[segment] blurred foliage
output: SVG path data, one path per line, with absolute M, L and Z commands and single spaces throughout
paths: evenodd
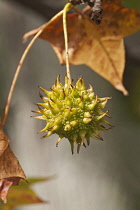
M 46 178 L 30 178 L 28 179 L 28 183 L 23 180 L 20 181 L 20 185 L 18 186 L 11 187 L 8 194 L 7 198 L 8 202 L 5 204 L 1 204 L 0 210 L 14 210 L 17 206 L 33 204 L 46 203 L 48 202 L 44 201 L 38 197 L 36 193 L 31 189 L 31 185 L 36 183 L 44 181 L 48 181 L 52 179 L 52 177 L 48 177 Z
M 136 120 L 140 121 L 140 67 L 137 66 L 139 65 L 135 65 L 128 62 L 127 67 L 127 71 L 125 73 L 125 81 L 126 85 L 129 89 L 129 97 L 126 97 L 125 103 L 124 106 L 126 108 L 127 112 L 127 114 L 134 118 L 134 120 Z M 131 109 L 131 113 L 130 111 Z
M 135 9 L 140 10 L 140 0 L 124 0 L 123 5 L 126 7 Z

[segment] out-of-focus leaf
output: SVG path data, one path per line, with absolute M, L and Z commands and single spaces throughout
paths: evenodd
M 140 10 L 140 1 L 138 0 L 125 0 L 123 3 L 124 6 L 127 7 L 135 9 Z
M 7 203 L 2 205 L 0 209 L 3 210 L 14 210 L 15 208 L 15 207 L 23 205 L 36 204 L 43 203 L 47 203 L 47 201 L 44 201 L 40 198 L 37 195 L 31 188 L 31 185 L 36 183 L 44 181 L 48 181 L 52 179 L 52 177 L 49 177 L 45 178 L 32 178 L 28 179 L 28 183 L 22 180 L 20 181 L 20 185 L 18 186 L 11 187 L 8 194 L 7 198 L 8 202 Z
M 136 120 L 140 123 L 140 67 L 137 67 L 133 65 L 130 64 L 129 63 L 127 67 L 128 71 L 126 73 L 126 83 L 129 84 L 129 90 L 130 94 L 129 97 L 127 97 L 123 104 L 122 104 L 125 108 L 127 115 L 128 119 L 130 116 L 130 122 L 131 120 L 131 119 Z M 132 70 L 133 68 L 133 72 Z
M 69 42 L 69 53 L 70 63 L 75 65 L 84 64 L 88 66 L 107 80 L 117 89 L 121 91 L 127 96 L 127 92 L 122 83 L 125 63 L 125 52 L 124 48 L 123 37 L 127 36 L 134 33 L 140 29 L 140 13 L 136 10 L 125 8 L 121 6 L 121 1 L 106 1 L 103 5 L 103 19 L 101 25 L 97 26 L 88 16 L 90 12 L 91 8 L 90 7 L 86 7 L 83 12 L 83 15 L 79 14 L 71 14 L 67 15 L 67 22 Z M 63 28 L 62 20 L 62 16 L 60 16 L 52 22 L 43 32 L 40 37 L 50 42 L 53 48 L 56 53 L 61 64 L 65 64 L 65 50 Z M 27 39 L 29 36 L 34 35 L 40 30 L 42 26 L 40 28 L 25 34 L 24 38 Z
M 2 126 L 0 126 L 0 197 L 5 203 L 7 199 L 6 199 L 9 188 L 14 185 L 18 185 L 20 180 L 23 179 L 25 179 L 25 175 L 18 161 L 13 152 L 8 144 L 9 144 L 9 140 L 7 136 L 4 132 Z
M 34 178 L 28 178 L 28 182 L 30 186 L 31 185 L 37 183 L 46 181 L 50 181 L 54 179 L 56 177 L 54 176 L 49 176 L 45 178 L 36 177 Z M 26 185 L 26 183 L 22 181 L 22 186 Z

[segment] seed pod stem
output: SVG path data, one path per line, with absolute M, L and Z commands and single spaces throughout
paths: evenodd
M 63 11 L 63 24 L 64 36 L 65 44 L 66 58 L 66 66 L 67 76 L 69 80 L 70 85 L 71 83 L 71 76 L 70 69 L 69 60 L 68 45 L 68 39 L 67 26 L 66 15 L 68 11 L 70 11 L 73 6 L 71 3 L 67 3 L 64 8 Z

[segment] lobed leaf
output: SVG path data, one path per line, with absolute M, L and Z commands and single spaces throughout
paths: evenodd
M 133 9 L 124 8 L 121 4 L 121 0 L 110 1 L 106 0 L 103 3 L 103 19 L 101 25 L 97 26 L 88 16 L 90 12 L 91 8 L 88 6 L 84 9 L 82 14 L 67 14 L 67 23 L 69 43 L 68 42 L 69 50 L 69 56 L 70 64 L 76 65 L 83 64 L 88 66 L 100 75 L 107 80 L 117 89 L 123 92 L 124 96 L 125 95 L 129 94 L 123 85 L 123 76 L 125 64 L 125 50 L 123 41 L 123 37 L 125 37 L 134 33 L 140 29 L 140 12 Z M 43 39 L 50 42 L 61 64 L 65 64 L 65 50 L 63 29 L 62 14 L 50 24 L 43 32 L 39 37 Z M 26 34 L 25 33 L 24 39 L 27 39 L 29 36 L 34 35 L 43 27 L 41 27 Z
M 14 185 L 18 185 L 20 180 L 23 179 L 25 180 L 25 176 L 24 172 L 21 167 L 16 157 L 11 149 L 9 145 L 9 140 L 7 136 L 4 132 L 2 127 L 0 125 L 0 198 L 5 202 L 8 200 L 6 199 L 9 188 Z

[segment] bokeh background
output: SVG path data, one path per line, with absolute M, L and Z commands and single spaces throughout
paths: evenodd
M 108 132 L 103 133 L 104 141 L 100 141 L 92 140 L 88 148 L 81 148 L 80 154 L 71 155 L 69 142 L 65 139 L 60 143 L 58 148 L 54 147 L 57 139 L 55 135 L 43 140 L 40 139 L 41 135 L 36 132 L 44 127 L 44 122 L 30 118 L 32 114 L 31 111 L 36 109 L 34 103 L 41 101 L 37 93 L 39 85 L 47 89 L 51 87 L 58 74 L 60 73 L 62 81 L 65 74 L 65 67 L 60 65 L 49 43 L 42 40 L 37 40 L 27 57 L 18 80 L 12 102 L 6 127 L 5 128 L 11 140 L 11 146 L 19 160 L 23 169 L 28 177 L 45 177 L 55 175 L 55 179 L 49 182 L 45 182 L 35 185 L 34 188 L 41 198 L 51 202 L 48 204 L 39 204 L 16 208 L 19 210 L 100 210 L 140 210 L 140 166 L 139 162 L 140 158 L 140 32 L 137 33 L 125 38 L 126 54 L 126 66 L 124 76 L 124 82 L 125 86 L 129 92 L 129 96 L 126 97 L 116 90 L 106 81 L 90 69 L 84 65 L 71 67 L 72 75 L 75 82 L 82 74 L 87 86 L 90 83 L 99 97 L 112 96 L 112 100 L 109 101 L 108 106 L 109 112 L 113 117 L 110 121 L 115 127 Z M 19 60 L 27 44 L 22 44 L 22 36 L 30 30 L 38 27 L 45 22 L 64 6 L 66 0 L 33 0 L 1 0 L 0 3 L 0 101 L 0 114 L 2 115 L 11 83 Z M 132 8 L 140 8 L 138 1 L 127 1 L 124 3 Z

